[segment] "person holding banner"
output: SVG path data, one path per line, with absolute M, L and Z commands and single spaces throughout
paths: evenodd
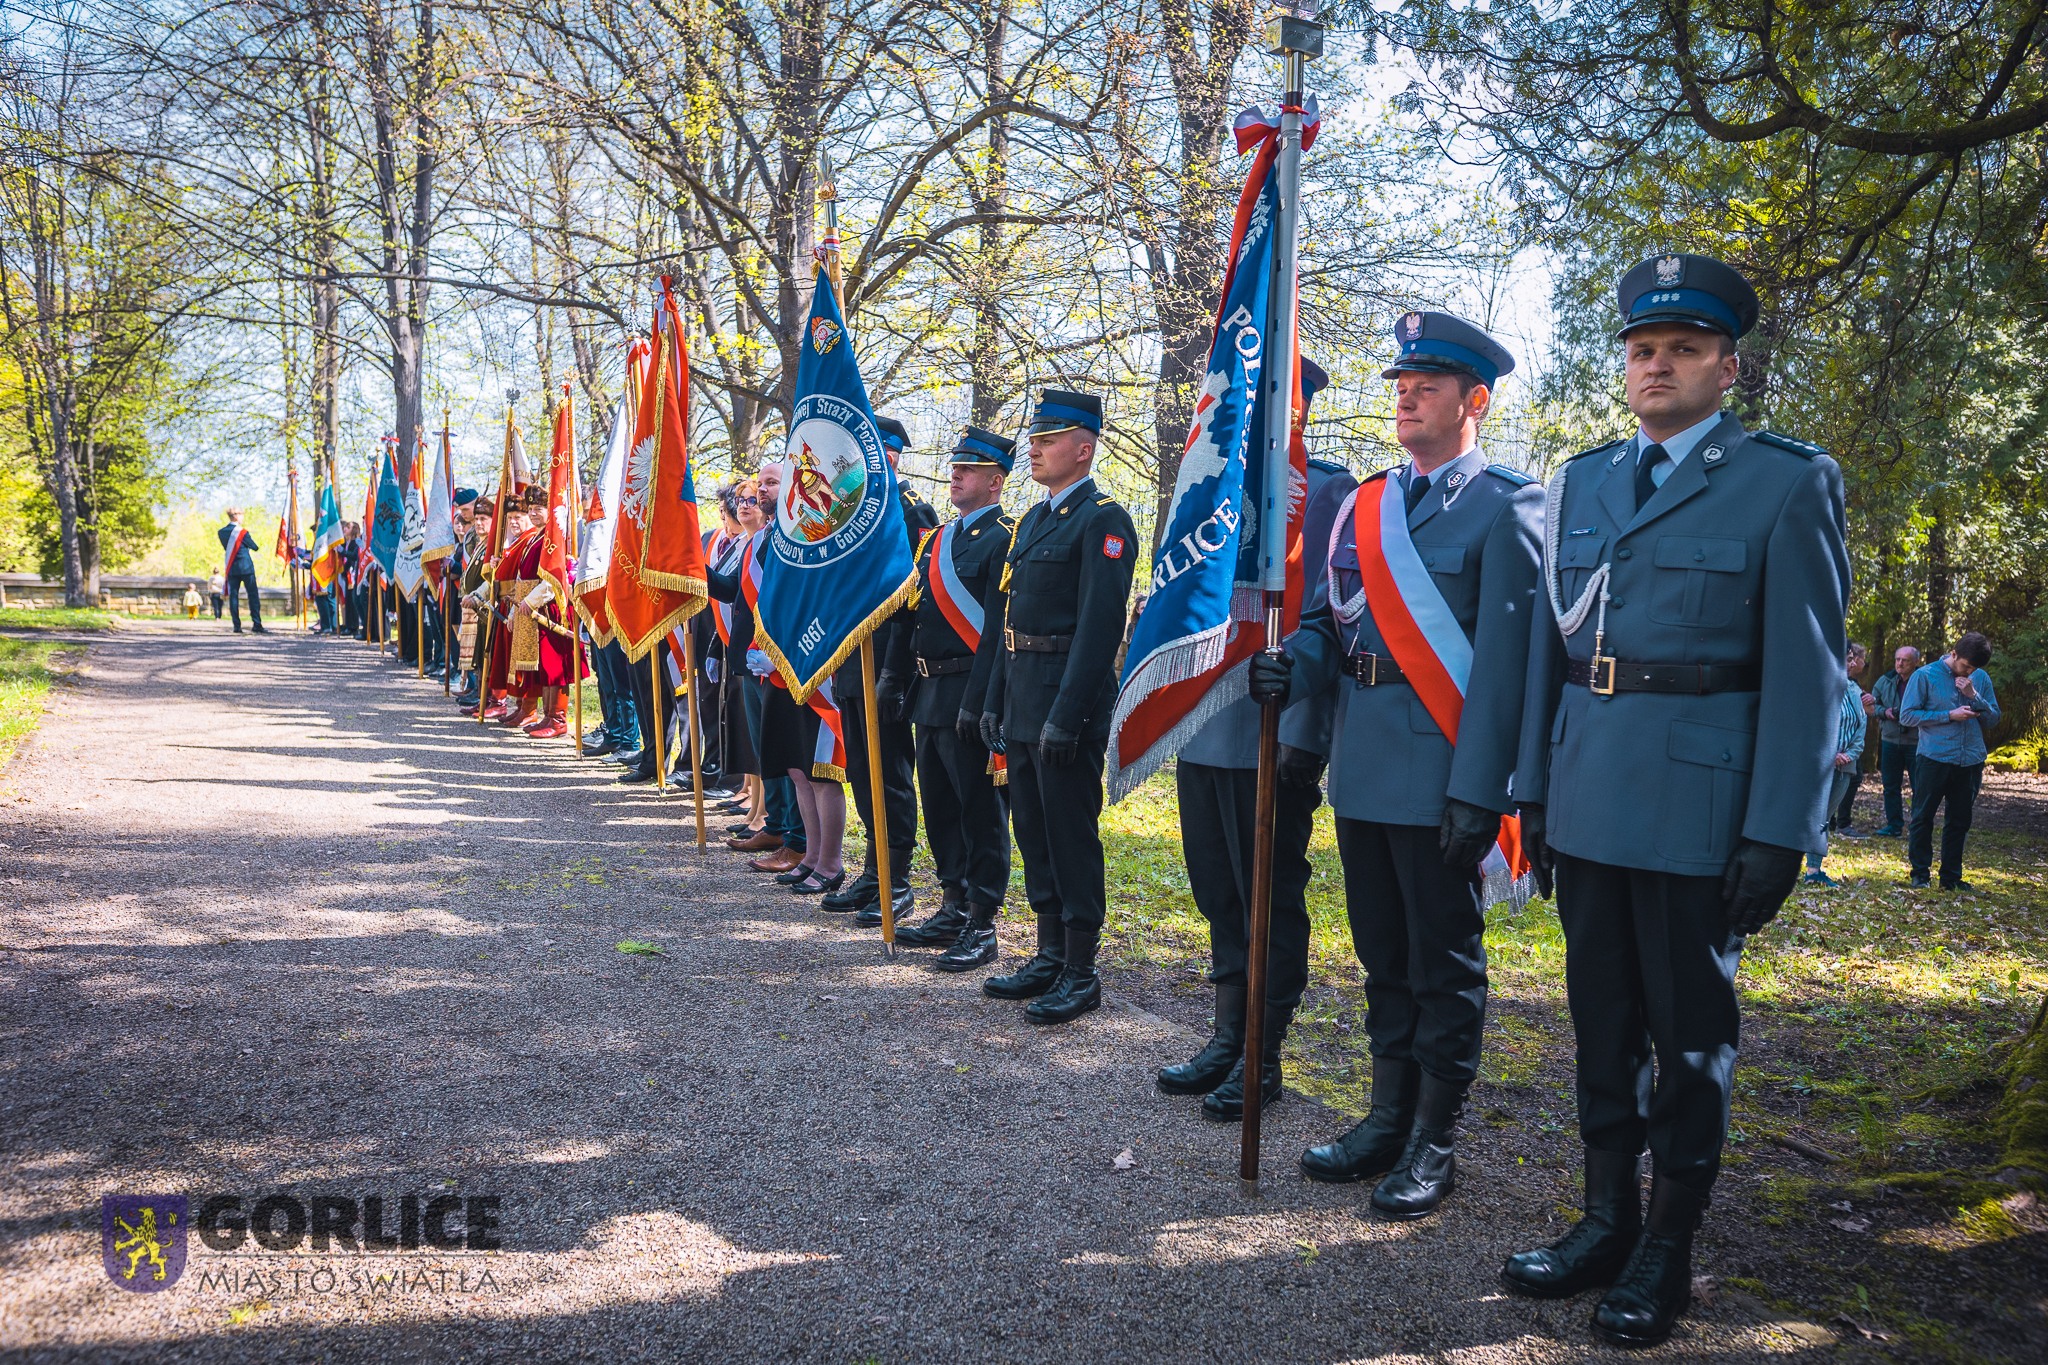
M 1037 920 L 1038 952 L 1016 972 L 984 981 L 984 993 L 999 999 L 1033 1000 L 1024 1013 L 1033 1024 L 1063 1024 L 1101 1006 L 1101 987 L 1095 964 L 1106 911 L 1106 871 L 1099 830 L 1104 766 L 1117 687 L 1117 662 L 1139 549 L 1129 512 L 1098 488 L 1091 474 L 1102 424 L 1102 402 L 1096 395 L 1046 388 L 1037 405 L 1029 431 L 1031 474 L 1048 494 L 1025 514 L 1013 535 L 998 585 L 1003 601 L 1000 630 L 983 631 L 980 649 L 992 652 L 980 726 L 986 747 L 1007 759 L 1013 827 L 1024 864 L 1026 893 Z
M 991 963 L 998 952 L 994 924 L 1007 893 L 1011 863 L 1007 803 L 979 731 L 980 700 L 994 656 L 977 653 L 997 581 L 1016 523 L 1001 508 L 1002 487 L 1014 464 L 1015 440 L 970 424 L 952 450 L 948 496 L 957 518 L 922 538 L 916 556 L 919 577 L 912 601 L 910 718 L 917 726 L 916 766 L 926 832 L 942 893 L 941 906 L 928 920 L 898 929 L 899 944 L 948 948 L 934 964 L 940 971 L 961 972 Z
M 267 634 L 261 618 L 259 589 L 255 576 L 252 535 L 242 524 L 243 513 L 238 507 L 227 511 L 227 524 L 218 530 L 218 536 L 224 552 L 223 568 L 224 592 L 235 634 L 243 633 L 240 608 L 240 595 L 246 593 L 253 634 Z
M 1215 997 L 1212 1038 L 1191 1060 L 1160 1069 L 1155 1084 L 1168 1095 L 1203 1095 L 1202 1114 L 1218 1122 L 1241 1119 L 1243 1102 L 1260 712 L 1256 702 L 1240 697 L 1212 715 L 1179 751 L 1174 770 L 1183 852 L 1196 905 L 1208 923 Z M 1328 690 L 1298 700 L 1282 715 L 1274 823 L 1269 965 L 1262 1039 L 1261 1105 L 1269 1106 L 1283 1094 L 1281 1047 L 1307 984 L 1310 927 L 1305 893 L 1312 869 L 1307 855 L 1330 745 L 1334 698 Z M 1302 573 L 1306 606 L 1321 600 L 1331 529 L 1357 479 L 1340 464 L 1309 459 L 1302 529 Z M 1300 362 L 1303 416 L 1329 376 L 1305 356 Z
M 1354 950 L 1365 969 L 1373 1072 L 1371 1116 L 1339 1139 L 1307 1150 L 1300 1163 L 1310 1179 L 1345 1183 L 1384 1175 L 1370 1202 L 1384 1216 L 1413 1220 L 1435 1211 L 1455 1185 L 1454 1133 L 1479 1061 L 1487 985 L 1483 932 L 1486 903 L 1519 890 L 1519 845 L 1509 820 L 1531 619 L 1536 603 L 1543 489 L 1523 473 L 1487 462 L 1478 440 L 1495 385 L 1513 368 L 1513 357 L 1482 329 L 1442 312 L 1410 312 L 1396 323 L 1397 360 L 1383 375 L 1395 383 L 1395 433 L 1411 462 L 1368 477 L 1338 513 L 1326 568 L 1327 598 L 1306 616 L 1282 655 L 1254 655 L 1249 686 L 1254 698 L 1301 698 L 1336 689 L 1330 789 Z
M 1847 563 L 1841 469 L 1818 447 L 1767 431 L 1751 432 L 1721 404 L 1742 373 L 1735 342 L 1758 321 L 1759 297 L 1739 272 L 1712 258 L 1673 254 L 1641 262 L 1617 284 L 1627 400 L 1640 431 L 1567 460 L 1553 479 L 1517 782 L 1525 837 L 1539 863 L 1553 863 L 1576 1045 L 1578 1116 L 1586 1158 L 1584 1215 L 1560 1241 L 1509 1257 L 1500 1274 L 1515 1293 L 1555 1299 L 1611 1284 L 1591 1317 L 1594 1333 L 1614 1345 L 1660 1343 L 1692 1299 L 1691 1246 L 1718 1173 L 1728 1123 L 1741 1013 L 1735 978 L 1746 939 L 1771 921 L 1791 891 L 1825 821 L 1844 678 Z M 1653 1156 L 1648 1210 L 1641 1203 L 1641 1152 Z

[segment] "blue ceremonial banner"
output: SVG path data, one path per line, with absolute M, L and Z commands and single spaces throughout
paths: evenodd
M 1286 631 L 1298 625 L 1301 594 L 1299 528 L 1307 483 L 1297 356 L 1269 357 L 1267 335 L 1279 194 L 1277 117 L 1250 109 L 1237 120 L 1239 152 L 1258 149 L 1236 210 L 1208 369 L 1197 399 L 1171 505 L 1154 556 L 1149 596 L 1133 633 L 1113 717 L 1106 766 L 1108 797 L 1118 801 L 1170 759 L 1213 715 L 1247 693 L 1245 661 L 1263 645 L 1262 556 L 1265 536 L 1284 535 L 1289 572 L 1284 614 Z M 1275 362 L 1290 366 L 1293 409 L 1288 524 L 1262 527 L 1257 513 L 1266 475 L 1266 367 Z M 1304 148 L 1314 137 L 1312 110 L 1304 130 Z
M 387 443 L 376 492 L 372 526 L 369 530 L 369 552 L 387 583 L 394 581 L 396 560 L 403 527 L 404 507 L 395 468 L 395 443 Z
M 884 447 L 833 288 L 822 268 L 816 279 L 812 311 L 802 337 L 781 492 L 774 509 L 758 595 L 756 643 L 767 653 L 796 700 L 803 702 L 882 620 L 906 600 L 915 572 L 896 474 Z

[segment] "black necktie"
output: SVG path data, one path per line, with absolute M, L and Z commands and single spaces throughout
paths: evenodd
M 1417 473 L 1411 475 L 1405 495 L 1406 510 L 1410 515 L 1415 511 L 1429 490 L 1430 481 L 1425 477 Z
M 1651 498 L 1657 487 L 1652 477 L 1654 469 L 1668 458 L 1665 448 L 1660 444 L 1652 443 L 1641 452 L 1635 471 L 1634 487 L 1636 504 L 1638 510 Z

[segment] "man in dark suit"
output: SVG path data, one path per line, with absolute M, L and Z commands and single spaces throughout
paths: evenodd
M 1025 1013 L 1033 1024 L 1063 1024 L 1099 1007 L 1102 993 L 1095 965 L 1106 908 L 1106 872 L 1099 830 L 1104 765 L 1116 690 L 1116 667 L 1139 548 L 1129 512 L 1098 488 L 1091 473 L 1103 418 L 1099 396 L 1048 388 L 1043 392 L 1029 430 L 1031 473 L 1049 495 L 1024 514 L 1008 551 L 1000 588 L 1002 629 L 983 632 L 980 650 L 994 652 L 980 726 L 990 751 L 1007 754 L 1013 827 L 1024 865 L 1027 896 L 1037 917 L 1038 950 L 1018 972 L 984 981 L 984 992 L 998 999 L 1032 999 Z
M 253 555 L 254 537 L 242 525 L 242 510 L 235 508 L 227 511 L 228 523 L 217 532 L 224 554 L 225 593 L 235 634 L 243 633 L 239 594 L 246 593 L 253 633 L 262 634 L 268 633 L 262 623 L 258 585 L 256 580 Z
M 1595 1334 L 1618 1345 L 1662 1342 L 1691 1299 L 1691 1244 L 1716 1178 L 1728 1122 L 1740 1013 L 1735 977 L 1745 940 L 1772 919 L 1798 879 L 1805 851 L 1820 845 L 1838 736 L 1848 579 L 1841 470 L 1819 448 L 1766 431 L 1751 432 L 1720 404 L 1740 374 L 1736 343 L 1761 312 L 1755 291 L 1736 270 L 1709 258 L 1672 254 L 1640 263 L 1617 286 L 1627 397 L 1641 430 L 1567 460 L 1549 486 L 1544 561 L 1515 788 L 1532 857 L 1553 863 L 1577 1053 L 1577 1107 L 1585 1155 L 1585 1214 L 1562 1240 L 1509 1258 L 1501 1273 L 1509 1289 L 1535 1297 L 1561 1297 L 1612 1284 L 1592 1316 Z M 1653 1159 L 1648 1213 L 1641 1206 L 1639 1162 L 1646 1144 Z
M 897 930 L 898 944 L 949 948 L 934 965 L 944 971 L 966 971 L 993 961 L 997 951 L 994 924 L 1007 891 L 1011 866 L 1006 792 L 990 772 L 991 756 L 979 733 L 979 702 L 994 655 L 977 653 L 1015 522 L 1000 507 L 1003 485 L 1014 463 L 1014 440 L 970 425 L 952 451 L 948 497 L 958 516 L 923 539 L 917 554 L 918 581 L 913 600 L 911 719 L 917 726 L 917 768 L 925 828 L 943 895 L 939 909 L 926 921 Z

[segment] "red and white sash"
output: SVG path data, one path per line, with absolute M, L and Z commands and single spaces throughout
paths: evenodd
M 1374 623 L 1406 678 L 1439 728 L 1455 748 L 1473 660 L 1473 647 L 1413 544 L 1403 498 L 1387 495 L 1396 482 L 1392 474 L 1361 484 L 1354 495 L 1353 526 L 1365 602 L 1370 604 Z M 1510 881 L 1522 878 L 1531 867 L 1522 850 L 1518 816 L 1504 816 L 1495 850 L 1483 865 L 1490 883 L 1503 871 Z
M 250 539 L 250 532 L 237 524 L 234 528 L 235 534 L 229 537 L 224 559 L 223 580 L 232 577 L 235 562 L 241 549 Z
M 951 555 L 949 534 L 961 524 L 957 520 L 934 530 L 926 539 L 930 567 L 929 578 L 934 602 L 951 627 L 971 651 L 978 650 L 985 623 L 985 609 L 960 577 Z M 1004 755 L 991 753 L 987 772 L 998 786 L 1007 785 L 1007 761 Z

